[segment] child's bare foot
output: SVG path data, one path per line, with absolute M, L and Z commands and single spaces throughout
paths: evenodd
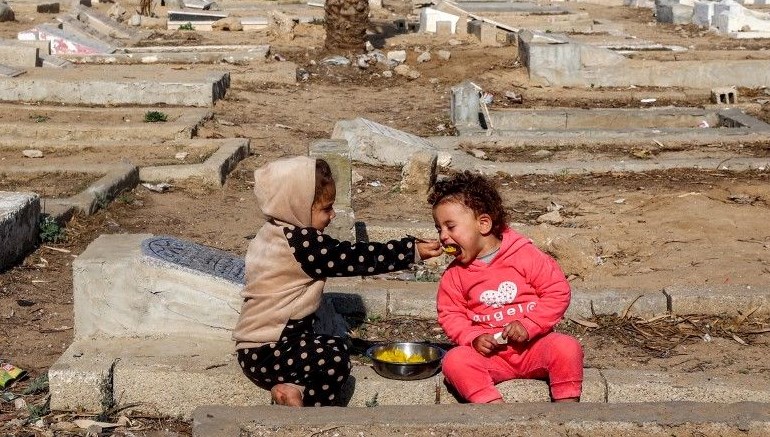
M 557 399 L 553 401 L 554 403 L 563 402 L 579 402 L 580 398 L 578 397 L 575 397 L 571 398 Z
M 303 406 L 302 392 L 298 387 L 292 384 L 277 384 L 271 390 L 271 394 L 273 402 L 278 405 L 301 407 Z

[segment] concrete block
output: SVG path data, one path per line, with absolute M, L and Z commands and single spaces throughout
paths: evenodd
M 665 295 L 661 293 L 638 294 L 632 291 L 600 290 L 590 290 L 573 289 L 571 302 L 565 317 L 589 318 L 595 315 L 622 315 L 628 310 L 627 315 L 648 318 L 667 313 L 667 300 Z
M 74 341 L 48 370 L 50 398 L 50 406 L 52 410 L 82 410 L 95 413 L 103 411 L 105 405 L 109 405 L 113 398 L 112 384 L 113 367 L 119 354 L 122 345 L 113 342 L 95 343 Z
M 322 158 L 330 165 L 336 185 L 336 189 L 335 208 L 352 208 L 352 165 L 350 149 L 346 140 L 323 139 L 316 141 L 310 145 L 309 152 L 309 156 L 315 158 Z
M 57 69 L 66 68 L 74 68 L 74 64 L 69 61 L 56 56 L 50 55 L 41 55 L 39 58 L 41 63 L 41 67 L 46 68 L 59 68 Z
M 152 236 L 147 234 L 122 234 L 118 235 L 100 235 L 73 263 L 73 286 L 76 339 L 164 335 L 191 335 L 197 338 L 208 338 L 228 342 L 238 316 L 241 284 L 229 281 L 219 277 L 146 255 L 142 247 L 143 241 Z M 185 260 L 209 266 L 218 265 L 220 268 L 231 263 L 229 254 L 213 249 L 192 247 L 185 251 Z M 156 254 L 176 253 L 182 250 L 173 245 L 168 248 L 159 241 Z
M 413 153 L 423 150 L 428 151 L 435 150 L 435 146 L 423 138 L 362 118 L 351 120 L 341 120 L 335 126 L 331 138 L 347 140 L 350 147 L 351 159 L 374 165 L 388 165 L 395 166 L 405 164 Z
M 450 33 L 455 33 L 457 23 L 460 17 L 457 15 L 435 9 L 436 8 L 427 7 L 421 9 L 420 14 L 419 31 L 424 32 L 437 33 L 437 22 L 450 22 Z
M 738 90 L 734 87 L 721 87 L 719 88 L 713 88 L 711 91 L 711 98 L 712 102 L 717 104 L 724 105 L 733 105 L 738 103 Z
M 436 21 L 436 26 L 435 24 L 436 29 L 435 33 L 440 36 L 448 36 L 454 33 L 453 24 L 451 21 L 447 21 L 441 20 L 443 21 Z
M 695 1 L 694 5 L 692 23 L 702 27 L 710 27 L 711 25 L 714 14 L 714 2 L 710 1 Z
M 34 68 L 38 65 L 39 49 L 36 47 L 16 43 L 12 40 L 0 40 L 0 64 L 23 68 Z
M 437 153 L 432 151 L 418 151 L 411 156 L 408 161 L 402 168 L 400 187 L 402 192 L 411 193 L 416 193 L 427 196 L 428 192 L 436 180 L 437 158 Z
M 750 311 L 756 309 L 754 315 L 765 314 L 770 314 L 770 289 L 766 288 L 750 287 L 705 286 L 697 287 L 675 286 L 665 288 L 664 292 L 670 295 L 672 310 L 675 314 L 726 314 L 732 316 L 740 314 L 746 314 Z
M 45 13 L 58 14 L 60 11 L 60 2 L 47 2 L 45 3 L 37 3 L 36 9 L 38 13 Z
M 607 402 L 612 403 L 637 402 L 685 401 L 700 402 L 729 403 L 745 401 L 760 402 L 770 402 L 770 383 L 763 379 L 712 375 L 704 372 L 676 373 L 667 372 L 637 371 L 633 372 L 605 369 L 601 371 L 607 383 Z
M 464 82 L 451 88 L 450 118 L 454 126 L 462 132 L 467 131 L 479 131 L 483 130 L 481 123 L 482 118 L 480 98 L 481 88 L 477 85 L 469 81 Z
M 228 341 L 211 342 L 172 338 L 159 341 L 132 342 L 131 353 L 122 353 L 115 366 L 113 381 L 114 396 L 123 404 L 139 403 L 133 410 L 154 415 L 189 418 L 197 406 L 213 404 L 233 406 L 270 405 L 270 392 L 255 385 L 243 374 L 234 355 L 234 344 Z
M 0 271 L 4 271 L 35 248 L 39 238 L 40 202 L 39 196 L 34 193 L 27 193 L 0 191 Z
M 265 17 L 242 17 L 241 20 L 241 24 L 243 28 L 243 31 L 257 31 L 265 29 L 270 26 L 270 20 Z

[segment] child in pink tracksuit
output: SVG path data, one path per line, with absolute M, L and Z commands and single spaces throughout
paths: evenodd
M 442 364 L 444 377 L 466 401 L 477 403 L 505 403 L 495 384 L 515 378 L 547 379 L 553 401 L 579 401 L 582 389 L 583 369 L 583 354 L 581 346 L 575 338 L 551 330 L 563 316 L 570 302 L 571 290 L 563 272 L 554 260 L 536 247 L 531 241 L 508 227 L 501 198 L 495 187 L 485 177 L 464 172 L 435 184 L 428 200 L 432 205 L 434 221 L 445 250 L 455 257 L 440 280 L 437 298 L 438 319 L 447 336 L 458 345 L 447 352 Z

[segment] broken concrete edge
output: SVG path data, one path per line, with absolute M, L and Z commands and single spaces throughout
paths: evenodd
M 628 403 L 622 406 L 607 404 L 563 403 L 559 404 L 537 403 L 510 405 L 434 405 L 415 408 L 408 406 L 381 406 L 373 408 L 346 408 L 332 407 L 296 409 L 271 406 L 243 407 L 204 406 L 196 409 L 193 415 L 193 437 L 231 437 L 268 434 L 275 437 L 302 435 L 322 435 L 331 429 L 337 437 L 351 437 L 365 435 L 377 437 L 398 434 L 422 437 L 438 435 L 551 435 L 556 436 L 579 435 L 640 437 L 654 435 L 690 435 L 694 433 L 705 436 L 744 435 L 767 435 L 770 431 L 770 416 L 766 404 L 750 402 L 724 404 L 691 402 Z
M 218 149 L 201 164 L 185 164 L 143 167 L 139 169 L 139 179 L 143 182 L 168 182 L 197 179 L 208 185 L 223 186 L 227 175 L 234 169 L 237 163 L 249 156 L 249 139 L 244 138 L 221 140 L 208 140 L 222 143 Z
M 35 249 L 39 241 L 40 227 L 40 213 L 41 207 L 39 194 L 30 192 L 14 192 L 0 191 L 0 242 L 0 272 L 9 268 Z
M 61 172 L 102 174 L 102 176 L 81 192 L 66 198 L 43 198 L 41 202 L 43 206 L 42 214 L 51 216 L 60 223 L 65 223 L 70 217 L 62 216 L 62 214 L 71 214 L 76 210 L 89 216 L 117 197 L 121 193 L 133 189 L 138 183 L 138 169 L 130 164 L 97 164 L 95 165 L 70 165 L 23 167 L 16 166 L 3 170 L 12 173 L 32 173 L 43 172 L 56 173 Z

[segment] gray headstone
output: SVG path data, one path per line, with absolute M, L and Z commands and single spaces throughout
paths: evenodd
M 155 236 L 142 241 L 142 253 L 147 256 L 155 258 L 190 269 L 231 281 L 236 283 L 243 284 L 245 263 L 243 259 L 233 256 L 227 252 L 199 244 L 167 236 Z

